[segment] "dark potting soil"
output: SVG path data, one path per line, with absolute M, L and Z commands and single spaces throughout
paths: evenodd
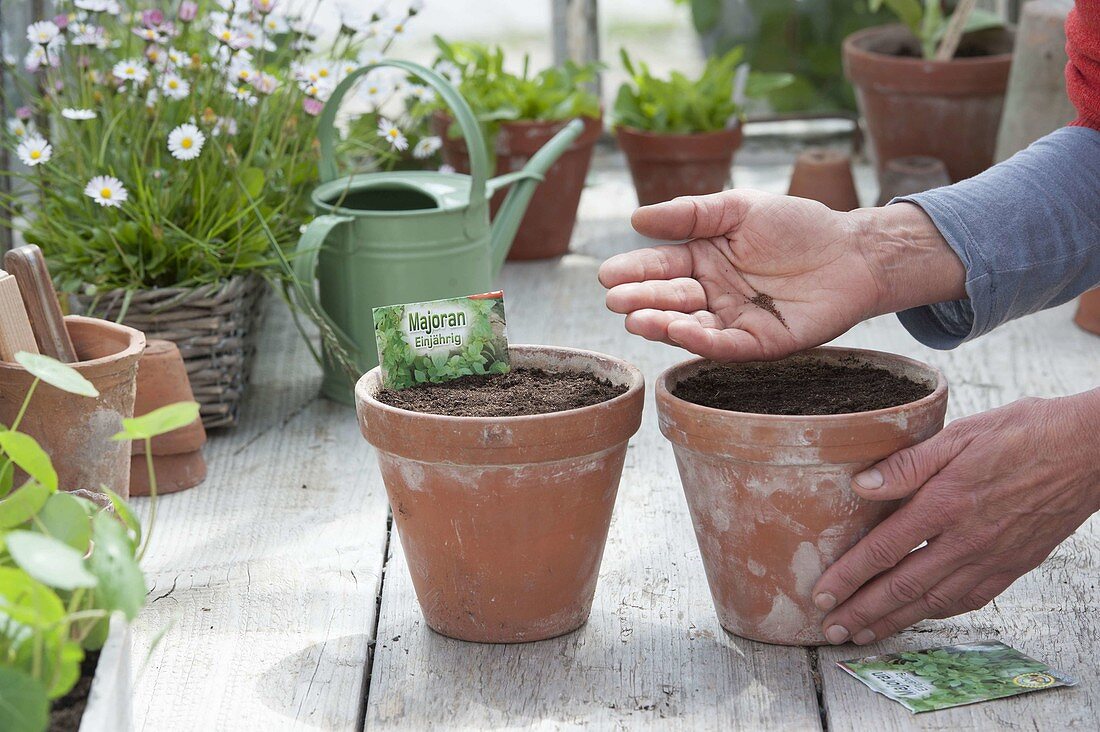
M 74 687 L 64 696 L 54 701 L 51 707 L 49 725 L 49 732 L 77 732 L 80 726 L 82 718 L 87 702 L 99 657 L 99 651 L 91 651 L 86 654 L 81 666 L 81 675 Z
M 426 383 L 400 390 L 384 389 L 377 394 L 379 401 L 400 408 L 419 412 L 455 416 L 495 417 L 531 415 L 576 409 L 604 402 L 625 392 L 628 387 L 613 384 L 587 372 L 550 372 L 538 369 L 520 367 L 502 375 L 468 376 L 440 383 Z
M 896 406 L 920 399 L 933 391 L 931 387 L 849 357 L 839 365 L 811 360 L 796 360 L 732 366 L 717 365 L 679 382 L 673 390 L 674 396 L 696 404 L 731 411 L 761 414 L 786 415 L 828 415 L 862 412 Z

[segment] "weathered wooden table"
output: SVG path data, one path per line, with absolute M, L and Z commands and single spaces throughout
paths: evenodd
M 385 494 L 371 449 L 360 436 L 352 410 L 316 398 L 320 376 L 279 303 L 272 304 L 241 427 L 212 438 L 207 448 L 210 476 L 198 489 L 162 498 L 146 569 L 151 583 L 148 607 L 135 624 L 135 727 L 144 730 L 241 730 L 394 728 L 638 728 L 883 730 L 888 729 L 1096 729 L 1100 714 L 1100 519 L 1092 519 L 1047 560 L 984 610 L 946 621 L 926 622 L 874 646 L 810 649 L 770 646 L 729 636 L 717 623 L 670 448 L 659 432 L 651 402 L 629 451 L 591 618 L 585 627 L 565 637 L 526 645 L 490 646 L 463 643 L 435 635 L 423 624 L 396 534 L 390 531 Z M 684 353 L 626 335 L 619 317 L 605 311 L 595 273 L 603 258 L 645 243 L 628 229 L 634 194 L 622 169 L 599 168 L 584 198 L 572 254 L 558 261 L 507 265 L 504 274 L 511 340 L 589 348 L 625 358 L 641 367 L 649 382 Z M 951 383 L 949 419 L 975 413 L 1027 395 L 1052 396 L 1077 392 L 1100 384 L 1100 340 L 1074 328 L 1069 305 L 1019 321 L 950 353 L 919 347 L 890 316 L 862 324 L 840 339 L 843 344 L 889 350 L 926 360 L 944 369 Z M 917 716 L 873 693 L 835 667 L 835 661 L 870 653 L 981 639 L 1000 639 L 1081 678 L 1081 686 Z M 783 191 L 788 168 L 763 166 L 737 170 L 738 184 Z

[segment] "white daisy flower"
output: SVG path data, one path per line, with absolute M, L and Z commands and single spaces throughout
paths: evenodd
M 388 41 L 395 39 L 405 34 L 407 30 L 406 18 L 402 17 L 392 17 L 387 19 L 383 19 L 379 35 Z
M 229 82 L 226 88 L 233 96 L 237 101 L 245 103 L 248 107 L 255 106 L 258 102 L 258 98 L 252 92 L 251 87 L 246 84 L 236 84 Z
M 462 73 L 460 68 L 452 62 L 443 58 L 434 65 L 434 70 L 453 84 L 457 84 L 461 81 Z
M 131 29 L 132 33 L 147 42 L 152 43 L 162 42 L 165 38 L 156 29 L 140 27 L 135 27 Z
M 24 58 L 24 68 L 29 72 L 33 72 L 48 64 L 50 60 L 45 46 L 35 45 L 30 48 Z
M 405 151 L 408 147 L 408 140 L 400 129 L 391 121 L 384 117 L 379 119 L 378 130 L 378 134 L 389 142 L 393 148 L 399 151 Z
M 71 43 L 75 46 L 89 46 L 102 50 L 107 48 L 108 44 L 106 33 L 104 28 L 85 23 L 80 23 L 75 26 L 70 28 Z
M 58 26 L 51 21 L 46 20 L 33 23 L 27 28 L 26 36 L 27 40 L 33 44 L 46 45 L 50 43 L 59 36 L 60 30 Z
M 197 158 L 200 154 L 205 141 L 205 136 L 194 124 L 181 124 L 170 133 L 168 139 L 168 148 L 173 157 L 179 160 L 191 160 Z
M 414 84 L 410 84 L 407 89 L 408 94 L 420 102 L 429 103 L 435 99 L 435 91 L 424 85 Z
M 140 85 L 148 78 L 149 72 L 141 59 L 129 59 L 116 63 L 112 70 L 113 75 L 120 79 L 136 81 Z
M 128 193 L 122 182 L 113 176 L 96 176 L 89 181 L 84 190 L 85 195 L 91 197 L 98 204 L 105 207 L 120 207 L 128 198 Z
M 437 136 L 424 137 L 416 143 L 413 150 L 413 156 L 418 159 L 424 159 L 430 157 L 438 151 L 442 146 L 441 138 Z
M 213 136 L 217 137 L 223 134 L 230 136 L 236 135 L 238 131 L 238 125 L 236 119 L 228 117 L 219 117 L 212 131 Z
M 166 53 L 169 63 L 177 68 L 190 62 L 190 56 L 187 54 L 175 48 L 169 48 Z
M 188 81 L 173 73 L 168 73 L 163 76 L 160 81 L 160 88 L 166 97 L 175 100 L 180 100 L 186 98 L 190 92 L 190 85 Z
M 24 121 L 14 117 L 7 120 L 7 128 L 9 133 L 18 139 L 24 139 L 34 134 L 35 130 L 33 123 Z
M 220 43 L 232 49 L 237 50 L 248 48 L 251 44 L 250 39 L 228 26 L 224 25 L 219 25 L 212 28 L 210 32 Z
M 275 5 L 275 0 L 252 0 L 252 7 L 259 13 L 265 15 L 271 13 Z
M 76 8 L 95 13 L 105 12 L 111 15 L 118 15 L 121 10 L 119 3 L 115 0 L 75 0 L 74 4 Z
M 98 116 L 95 111 L 91 109 L 77 108 L 64 108 L 61 113 L 64 118 L 72 120 L 79 120 L 81 121 L 94 119 Z
M 383 55 L 380 50 L 372 48 L 368 48 L 362 50 L 358 55 L 357 59 L 360 65 L 363 66 L 377 64 L 383 60 Z
M 275 76 L 265 73 L 260 73 L 250 80 L 252 87 L 257 91 L 266 95 L 272 94 L 278 88 L 279 84 L 278 80 Z
M 18 146 L 16 150 L 17 155 L 24 164 L 32 167 L 49 161 L 52 155 L 52 147 L 45 139 L 40 136 L 34 135 L 23 140 Z
M 289 26 L 286 20 L 283 16 L 276 14 L 271 14 L 263 19 L 262 26 L 265 32 L 270 35 L 279 35 L 284 34 L 289 30 Z

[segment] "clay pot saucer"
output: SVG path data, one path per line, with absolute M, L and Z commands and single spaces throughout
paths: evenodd
M 137 394 L 134 411 L 137 417 L 172 403 L 194 400 L 183 359 L 175 342 L 154 339 L 148 341 L 146 351 L 139 364 L 137 379 Z M 207 438 L 200 418 L 189 425 L 152 439 L 151 443 L 158 494 L 172 493 L 194 487 L 206 477 L 206 466 L 201 450 Z M 150 495 L 150 486 L 144 442 L 134 441 L 132 446 L 130 494 L 137 496 Z
M 535 367 L 550 371 L 587 371 L 628 390 L 607 401 L 572 410 L 525 416 L 493 417 L 444 416 L 401 409 L 377 400 L 382 381 L 378 367 L 364 375 L 356 386 L 357 411 L 363 436 L 375 447 L 396 526 L 421 608 L 430 628 L 451 638 L 488 643 L 513 643 L 545 639 L 573 631 L 585 623 L 589 615 L 628 442 L 640 425 L 645 386 L 640 370 L 618 359 L 588 351 L 556 347 L 511 345 L 509 350 L 512 367 Z
M 850 211 L 859 207 L 859 200 L 852 173 L 850 157 L 840 151 L 821 148 L 810 148 L 800 153 L 797 157 L 789 188 L 788 195 L 819 201 L 835 211 Z

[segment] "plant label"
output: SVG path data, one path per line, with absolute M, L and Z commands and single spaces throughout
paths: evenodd
M 914 713 L 931 711 L 1007 697 L 1038 690 L 1075 685 L 1076 680 L 998 641 L 983 641 L 917 651 L 880 655 L 838 662 L 837 665 L 875 691 L 901 704 Z
M 373 316 L 383 387 L 400 390 L 420 383 L 437 383 L 465 376 L 499 374 L 509 371 L 508 347 L 503 292 L 498 291 L 477 295 L 373 308 Z

